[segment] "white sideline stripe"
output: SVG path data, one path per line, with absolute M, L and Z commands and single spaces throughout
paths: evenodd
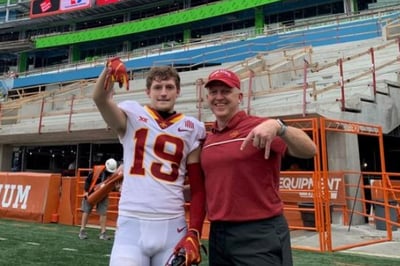
M 4 241 L 8 239 L 6 238 L 4 238 L 0 237 L 0 241 Z
M 77 249 L 73 248 L 62 248 L 62 250 L 69 251 L 79 251 Z
M 26 244 L 38 246 L 40 245 L 40 243 L 34 242 L 26 242 Z

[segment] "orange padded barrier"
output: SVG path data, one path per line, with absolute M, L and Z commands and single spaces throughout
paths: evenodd
M 61 179 L 61 174 L 43 173 L 19 172 L 0 172 L 0 217 L 7 218 L 35 221 L 44 223 L 48 223 L 53 220 L 58 208 L 59 202 Z
M 76 198 L 76 189 L 75 191 L 76 183 L 76 177 L 64 177 L 66 176 L 62 177 L 61 186 L 61 191 L 60 202 L 58 210 L 58 222 L 61 224 L 69 225 L 73 225 L 74 223 L 74 209 Z

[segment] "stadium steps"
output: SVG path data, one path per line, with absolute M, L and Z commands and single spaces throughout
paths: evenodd
M 273 90 L 269 89 L 263 77 L 253 83 L 262 89 L 254 88 L 255 94 L 252 98 L 251 109 L 252 114 L 273 116 L 296 115 L 303 113 L 303 99 L 306 99 L 306 113 L 316 113 L 329 117 L 354 121 L 371 122 L 378 124 L 386 123 L 385 130 L 389 130 L 395 126 L 390 123 L 387 117 L 395 115 L 391 109 L 396 109 L 397 90 L 399 65 L 393 59 L 393 54 L 398 54 L 396 42 L 388 45 L 379 38 L 368 42 L 364 41 L 354 45 L 346 44 L 335 46 L 319 47 L 313 48 L 312 59 L 313 66 L 323 69 L 325 64 L 332 66 L 323 71 L 308 71 L 308 83 L 314 82 L 316 90 L 332 87 L 312 98 L 314 90 L 308 88 L 303 96 L 303 76 L 301 70 L 293 80 L 284 86 Z M 339 85 L 338 67 L 336 63 L 339 58 L 348 58 L 370 50 L 371 44 L 375 44 L 375 60 L 377 84 L 376 91 L 375 95 L 372 87 L 371 58 L 368 54 L 358 59 L 350 60 L 346 63 L 344 73 L 346 77 L 352 78 L 364 72 L 369 74 L 362 75 L 345 85 L 345 112 L 343 112 L 341 104 L 341 93 Z M 377 68 L 383 64 L 384 68 Z
M 351 81 L 345 88 L 346 94 L 346 107 L 353 112 L 343 112 L 341 108 L 340 95 L 340 88 L 326 90 L 314 97 L 312 88 L 308 88 L 303 96 L 303 73 L 304 59 L 310 62 L 313 67 L 317 67 L 318 71 L 308 71 L 308 81 L 315 81 L 317 91 L 338 81 L 338 68 L 336 64 L 337 59 L 350 57 L 367 51 L 372 44 L 386 45 L 380 38 L 372 41 L 354 44 L 315 47 L 301 52 L 289 49 L 276 51 L 258 55 L 239 62 L 209 67 L 187 72 L 181 72 L 182 86 L 182 91 L 176 106 L 177 111 L 199 118 L 203 121 L 213 121 L 214 117 L 205 102 L 205 90 L 202 91 L 202 109 L 199 110 L 197 87 L 196 82 L 200 79 L 206 80 L 209 73 L 218 68 L 228 68 L 238 73 L 242 79 L 242 90 L 246 96 L 242 104 L 242 109 L 247 109 L 249 82 L 249 69 L 254 71 L 252 89 L 254 93 L 250 100 L 250 113 L 262 116 L 287 116 L 312 113 L 334 118 L 352 121 L 369 122 L 383 125 L 385 133 L 400 124 L 395 112 L 400 109 L 397 103 L 400 98 L 400 92 L 396 86 L 398 65 L 394 64 L 383 69 L 377 70 L 377 94 L 373 95 L 370 76 Z M 99 138 L 105 134 L 110 138 L 114 137 L 107 128 L 91 98 L 94 86 L 93 82 L 69 90 L 65 89 L 54 92 L 50 95 L 42 94 L 33 100 L 28 98 L 20 105 L 15 120 L 16 124 L 1 125 L 1 135 L 37 134 L 39 130 L 43 133 L 87 131 L 94 130 L 100 131 L 91 139 Z M 131 90 L 127 92 L 122 89 L 117 89 L 114 97 L 117 102 L 129 99 L 133 99 L 143 104 L 148 103 L 148 98 L 145 92 L 145 78 L 136 76 L 130 83 Z M 345 70 L 346 77 L 357 73 L 361 70 L 367 69 L 371 66 L 370 57 L 364 56 L 364 60 L 349 60 Z M 383 64 L 399 52 L 390 47 L 385 47 L 376 51 L 378 65 Z M 31 115 L 40 113 L 41 103 L 41 97 L 47 97 L 42 121 Z M 74 98 L 73 114 L 70 116 L 72 94 Z M 303 97 L 306 98 L 307 108 L 303 111 Z M 322 68 L 327 65 L 331 67 Z

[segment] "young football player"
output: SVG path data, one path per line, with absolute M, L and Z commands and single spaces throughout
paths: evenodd
M 143 106 L 134 100 L 124 101 L 117 104 L 113 99 L 113 89 L 114 81 L 120 79 L 112 75 L 121 75 L 108 63 L 97 80 L 93 98 L 104 120 L 117 134 L 120 142 L 123 146 L 124 177 L 122 185 L 116 233 L 110 261 L 110 266 L 139 265 L 164 265 L 172 253 L 177 253 L 181 250 L 185 250 L 186 254 L 187 265 L 198 264 L 201 260 L 199 246 L 199 241 L 205 214 L 205 195 L 203 178 L 199 161 L 201 141 L 205 138 L 205 129 L 204 124 L 194 118 L 178 113 L 174 110 L 175 103 L 180 93 L 180 76 L 174 68 L 168 66 L 154 67 L 150 69 L 146 81 L 146 93 L 149 99 L 149 103 Z M 188 175 L 191 191 L 190 223 L 186 225 L 184 205 L 184 180 Z

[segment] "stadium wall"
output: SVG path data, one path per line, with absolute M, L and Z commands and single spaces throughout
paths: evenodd
M 53 218 L 53 214 L 57 213 L 57 211 L 59 204 L 59 198 L 61 182 L 61 176 L 57 174 L 34 173 L 28 172 L 0 172 L 0 197 L 1 201 L 0 210 L 0 217 L 13 219 L 35 221 L 45 223 L 51 222 Z

